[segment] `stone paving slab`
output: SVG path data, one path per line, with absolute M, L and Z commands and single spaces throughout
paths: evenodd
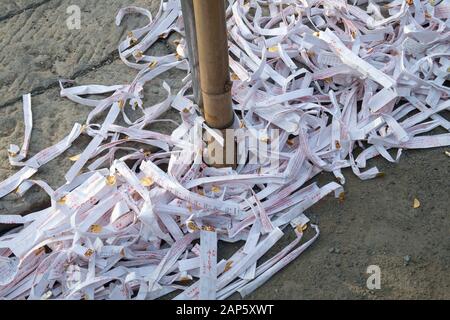
M 115 16 L 119 9 L 128 5 L 144 6 L 156 14 L 160 1 L 103 0 L 91 1 L 75 1 L 81 10 L 81 30 L 69 30 L 66 25 L 67 8 L 75 2 L 63 0 L 33 1 L 19 0 L 17 1 L 2 1 L 0 8 L 9 17 L 0 20 L 0 44 L 3 48 L 0 52 L 0 146 L 0 180 L 4 180 L 18 170 L 9 165 L 6 148 L 12 143 L 19 145 L 23 142 L 23 132 L 22 94 L 32 92 L 33 129 L 29 157 L 58 142 L 69 133 L 75 122 L 83 123 L 91 108 L 79 105 L 59 96 L 58 78 L 76 79 L 76 85 L 91 84 L 101 84 L 110 85 L 130 83 L 138 71 L 125 67 L 116 54 L 118 44 L 125 36 L 126 32 L 147 23 L 144 18 L 136 15 L 130 15 L 124 18 L 121 27 L 115 26 Z M 45 166 L 32 178 L 45 180 L 54 188 L 64 183 L 64 174 L 72 164 L 68 158 L 81 152 L 89 141 L 89 137 L 81 137 L 67 152 Z M 12 194 L 0 200 L 0 214 L 25 214 L 47 206 L 49 202 L 48 196 L 37 187 L 33 187 L 22 199 Z M 175 92 L 180 88 L 184 72 L 177 70 L 170 70 L 148 84 L 145 89 L 145 105 L 150 106 L 165 99 L 166 92 L 162 87 L 163 80 L 167 82 Z M 149 54 L 158 55 L 167 54 L 173 50 L 166 41 L 160 41 L 152 47 Z M 174 126 L 158 123 L 152 129 L 167 133 L 172 131 Z M 179 115 L 174 111 L 169 111 L 164 117 L 179 120 Z
M 344 187 L 346 196 L 344 201 L 340 202 L 332 196 L 328 196 L 306 212 L 313 222 L 318 224 L 321 233 L 316 243 L 301 256 L 277 274 L 258 290 L 247 298 L 252 299 L 450 299 L 450 242 L 448 237 L 450 226 L 448 193 L 449 189 L 448 179 L 450 170 L 450 161 L 443 148 L 423 150 L 406 150 L 399 163 L 394 165 L 379 157 L 368 162 L 369 166 L 376 166 L 385 173 L 384 177 L 362 182 L 348 169 L 342 170 L 347 181 Z M 366 285 L 368 275 L 367 268 L 371 265 L 378 265 L 381 271 L 381 288 L 377 290 L 369 290 Z M 273 250 L 278 251 L 294 239 L 292 232 L 277 243 Z M 322 173 L 316 179 L 320 186 L 334 179 L 330 173 Z M 417 210 L 412 207 L 414 197 L 420 200 L 421 205 Z M 310 229 L 307 238 L 312 234 Z
M 70 30 L 66 23 L 69 16 L 66 11 L 68 7 L 75 3 L 71 0 L 51 0 L 38 5 L 41 1 L 19 1 L 14 5 L 14 1 L 2 1 L 2 7 L 11 12 L 28 4 L 35 4 L 35 8 L 31 10 L 26 10 L 0 22 L 0 71 L 0 106 L 7 105 L 20 98 L 22 94 L 44 90 L 52 86 L 57 86 L 57 78 L 71 78 L 101 65 L 115 54 L 119 41 L 128 31 L 146 23 L 146 18 L 135 15 L 127 16 L 120 27 L 115 26 L 115 16 L 120 8 L 129 5 L 145 6 L 155 13 L 159 6 L 159 1 L 131 0 L 79 0 L 75 2 L 81 10 L 81 30 Z
M 5 0 L 0 3 L 0 21 L 8 19 L 16 15 L 21 13 L 26 10 L 31 10 L 36 8 L 52 0 L 34 0 L 36 1 L 30 0 Z
M 32 97 L 33 127 L 29 155 L 32 156 L 41 150 L 58 142 L 68 134 L 75 123 L 84 123 L 91 108 L 79 105 L 59 96 L 59 89 L 55 88 L 48 90 L 42 94 Z M 23 140 L 23 123 L 22 102 L 17 102 L 10 106 L 0 109 L 0 182 L 15 173 L 17 169 L 10 166 L 6 150 L 10 143 L 21 144 Z M 81 137 L 68 151 L 43 167 L 33 178 L 46 180 L 52 187 L 57 187 L 64 183 L 64 175 L 72 164 L 68 158 L 82 152 L 89 141 L 89 137 Z M 14 193 L 0 200 L 0 214 L 25 214 L 48 204 L 49 199 L 46 194 L 37 187 L 33 187 L 23 198 L 18 198 Z M 102 84 L 111 85 L 131 82 L 136 72 L 123 65 L 121 61 L 116 61 L 110 65 L 105 66 L 77 80 L 77 84 Z M 150 106 L 164 100 L 167 94 L 162 87 L 162 82 L 166 81 L 176 93 L 181 87 L 181 80 L 186 74 L 182 71 L 172 69 L 151 82 L 149 86 L 145 86 L 145 106 Z M 170 134 L 174 127 L 173 125 L 165 125 L 157 124 L 151 129 Z M 172 109 L 161 117 L 180 121 L 178 112 Z M 132 111 L 126 112 L 132 117 Z

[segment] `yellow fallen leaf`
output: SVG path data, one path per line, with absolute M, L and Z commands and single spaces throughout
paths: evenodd
M 73 156 L 69 158 L 70 161 L 75 162 L 79 160 L 80 156 L 80 154 Z
M 270 47 L 269 46 L 268 51 L 274 53 L 272 52 L 277 52 L 278 51 L 278 47 L 276 46 L 272 46 L 274 47 Z
M 137 51 L 136 51 L 134 55 L 135 57 L 135 58 L 139 59 L 143 57 L 144 53 L 143 51 L 139 50 Z
M 217 186 L 213 186 L 211 189 L 212 192 L 216 193 L 220 192 L 220 188 Z
M 87 257 L 91 257 L 93 255 L 94 251 L 92 249 L 88 249 L 85 253 L 84 255 Z
M 450 156 L 450 151 L 445 151 L 445 153 L 449 158 Z
M 233 261 L 231 260 L 227 262 L 225 267 L 224 269 L 224 273 L 231 269 L 233 265 Z
M 308 226 L 309 225 L 305 224 L 303 225 L 296 225 L 298 226 L 296 228 L 297 232 L 302 233 L 307 230 Z
M 116 177 L 113 175 L 109 176 L 106 179 L 108 185 L 114 185 L 116 182 Z
M 145 187 L 149 187 L 153 185 L 154 183 L 153 179 L 149 177 L 145 177 L 140 180 L 141 185 Z
M 89 228 L 89 232 L 94 233 L 100 233 L 102 230 L 102 226 L 100 225 L 94 224 Z
M 191 220 L 187 222 L 187 227 L 192 230 L 195 231 L 196 231 L 200 230 L 198 226 Z
M 57 201 L 58 204 L 63 205 L 65 204 L 67 200 L 67 196 L 65 196 L 63 197 Z
M 209 226 L 204 226 L 203 225 L 202 230 L 212 232 L 216 231 L 215 230 L 215 228 L 211 226 L 207 225 Z
M 420 207 L 421 205 L 420 201 L 416 198 L 414 198 L 413 204 L 413 208 L 416 209 Z

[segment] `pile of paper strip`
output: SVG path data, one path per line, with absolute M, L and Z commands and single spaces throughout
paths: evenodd
M 119 46 L 120 59 L 128 66 L 138 70 L 135 80 L 127 85 L 106 86 L 96 85 L 68 86 L 68 81 L 61 81 L 61 96 L 93 109 L 84 124 L 74 124 L 72 131 L 57 144 L 30 157 L 27 152 L 32 131 L 32 103 L 30 95 L 24 96 L 25 135 L 22 147 L 10 145 L 10 164 L 21 169 L 0 184 L 0 198 L 12 192 L 22 195 L 36 184 L 51 197 L 51 207 L 22 217 L 14 215 L 0 216 L 0 224 L 19 225 L 0 237 L 0 297 L 7 299 L 157 299 L 170 293 L 177 299 L 225 299 L 237 291 L 245 297 L 296 258 L 316 240 L 320 230 L 303 213 L 330 192 L 341 197 L 345 180 L 341 170 L 348 167 L 363 181 L 381 175 L 377 168 L 365 169 L 367 160 L 380 155 L 391 162 L 398 162 L 402 150 L 450 146 L 448 111 L 450 59 L 450 2 L 434 0 L 357 1 L 331 0 L 226 1 L 233 100 L 237 126 L 253 132 L 269 129 L 279 129 L 277 153 L 269 147 L 274 141 L 261 137 L 271 151 L 257 163 L 241 162 L 236 170 L 211 168 L 200 161 L 206 147 L 198 135 L 198 126 L 211 133 L 190 93 L 191 83 L 184 39 L 180 42 L 176 53 L 158 57 L 146 55 L 147 50 L 160 39 L 175 31 L 183 35 L 183 23 L 179 0 L 163 1 L 155 17 L 144 8 L 128 7 L 121 10 L 116 19 L 117 25 L 129 13 L 145 15 L 150 22 L 140 29 L 132 30 Z M 67 183 L 54 190 L 44 181 L 31 180 L 39 168 L 67 150 L 82 135 L 91 137 L 89 145 L 77 158 L 65 177 Z M 174 94 L 166 83 L 167 99 L 153 106 L 146 106 L 143 94 L 145 84 L 173 67 L 187 71 L 183 89 Z M 171 108 L 179 109 L 182 122 L 170 136 L 149 130 L 147 126 Z M 228 259 L 218 260 L 218 240 L 242 243 L 242 247 Z M 274 255 L 260 260 L 286 232 L 295 232 L 296 239 Z M 322 171 L 332 172 L 338 181 L 321 186 L 308 181 Z M 151 153 L 129 146 L 129 142 L 152 146 L 156 151 Z M 132 111 L 143 115 L 133 122 L 126 116 Z M 257 151 L 247 148 L 242 154 L 247 158 Z M 91 99 L 92 95 L 109 94 L 109 98 Z M 269 165 L 275 156 L 279 162 L 277 166 Z M 116 124 L 122 116 L 126 126 Z M 127 155 L 115 156 L 119 150 Z M 352 154 L 359 149 L 357 158 Z

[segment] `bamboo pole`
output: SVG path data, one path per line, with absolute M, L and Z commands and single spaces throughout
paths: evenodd
M 234 113 L 232 109 L 231 88 L 232 84 L 230 80 L 227 29 L 226 25 L 225 0 L 193 0 L 195 16 L 195 23 L 197 42 L 197 49 L 199 61 L 200 81 L 202 107 L 206 123 L 209 127 L 220 130 L 225 143 L 223 147 L 219 147 L 217 142 L 212 141 L 208 141 L 208 163 L 215 167 L 224 167 L 229 166 L 236 167 L 237 151 L 236 144 L 233 135 L 226 129 L 231 127 L 234 121 Z
M 200 69 L 200 80 L 204 114 L 207 125 L 216 129 L 224 129 L 230 127 L 233 122 L 234 114 L 232 110 L 231 91 L 231 84 L 229 72 L 229 66 L 228 45 L 225 12 L 225 0 L 194 0 L 195 21 L 197 38 L 198 53 Z
M 199 62 L 198 54 L 197 49 L 197 41 L 194 10 L 193 0 L 181 0 L 182 12 L 185 30 L 185 37 L 187 44 L 188 54 L 188 58 L 190 66 L 192 77 L 192 82 L 194 98 L 195 103 L 200 106 L 202 105 L 201 96 L 200 85 Z

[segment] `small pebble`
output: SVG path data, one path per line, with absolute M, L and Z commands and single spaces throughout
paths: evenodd
M 409 264 L 411 260 L 411 256 L 407 255 L 405 256 L 404 257 L 404 261 L 405 265 L 408 265 Z

